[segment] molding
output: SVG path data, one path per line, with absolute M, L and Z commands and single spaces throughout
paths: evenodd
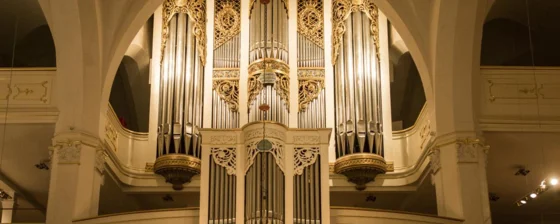
M 138 132 L 130 130 L 122 126 L 120 122 L 119 123 L 118 118 L 112 107 L 109 102 L 108 106 L 107 117 L 107 118 L 118 133 L 124 136 L 125 138 L 139 140 L 148 141 L 148 132 Z
M 60 143 L 60 142 L 49 148 L 56 156 L 58 164 L 75 164 L 79 165 L 80 163 L 80 159 L 82 146 L 82 142 L 78 140 L 76 141 L 69 141 L 64 143 Z
M 7 110 L 3 107 L 0 111 L 0 124 L 6 123 L 9 124 L 33 124 L 37 123 L 46 124 L 55 124 L 58 120 L 59 113 L 56 109 L 52 108 L 16 108 L 14 109 L 10 108 Z
M 440 149 L 438 147 L 434 147 L 433 149 L 432 147 L 430 154 L 429 153 L 430 161 L 430 167 L 432 174 L 436 174 L 439 170 L 441 167 L 440 153 Z
M 394 131 L 392 133 L 392 139 L 396 139 L 405 138 L 416 133 L 421 128 L 421 124 L 425 122 L 427 119 L 429 123 L 428 110 L 428 104 L 426 101 L 423 106 L 415 122 L 412 126 L 405 129 Z

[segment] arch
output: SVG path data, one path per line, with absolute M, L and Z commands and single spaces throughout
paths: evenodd
M 107 61 L 107 68 L 103 74 L 104 78 L 104 81 L 101 94 L 100 109 L 100 113 L 101 119 L 104 119 L 104 115 L 108 108 L 110 92 L 118 68 L 122 59 L 129 47 L 131 43 L 140 30 L 146 23 L 150 17 L 162 3 L 163 0 L 148 1 L 150 2 L 133 1 L 134 7 L 139 9 L 137 14 L 129 14 L 118 27 L 122 28 L 119 38 L 114 38 L 115 42 L 114 46 L 110 51 Z M 100 121 L 99 130 L 100 135 L 104 132 L 104 128 Z M 131 54 L 136 54 L 139 50 L 132 50 Z
M 375 2 L 380 11 L 381 11 L 398 31 L 411 54 L 417 66 L 421 78 L 427 101 L 428 102 L 433 101 L 433 91 L 432 82 L 433 78 L 430 71 L 428 62 L 429 55 L 428 39 L 429 29 L 423 30 L 416 26 L 419 22 L 417 11 L 414 4 L 408 1 L 401 1 L 379 0 Z M 429 18 L 428 21 L 422 21 L 428 23 L 429 23 Z
M 438 135 L 444 135 L 449 133 L 468 132 L 472 133 L 476 131 L 477 125 L 476 118 L 478 111 L 478 103 L 479 85 L 480 47 L 482 35 L 482 25 L 486 14 L 487 2 L 483 0 L 463 1 L 450 1 L 440 0 L 436 6 L 439 13 L 435 14 L 434 23 L 437 28 L 434 31 L 433 43 L 434 81 L 434 95 L 435 103 L 432 117 Z

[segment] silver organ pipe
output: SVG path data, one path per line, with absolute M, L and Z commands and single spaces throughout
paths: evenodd
M 246 172 L 245 181 L 246 185 L 245 190 L 245 224 L 267 223 L 274 224 L 283 224 L 285 221 L 285 197 L 285 182 L 283 170 L 277 165 L 275 156 L 270 152 L 258 152 L 252 164 Z
M 332 62 L 334 66 L 335 90 L 335 108 L 336 155 L 335 172 L 346 175 L 349 181 L 356 183 L 358 191 L 366 188 L 365 184 L 374 180 L 376 175 L 387 171 L 387 167 L 384 157 L 381 104 L 381 79 L 379 49 L 378 10 L 372 0 L 359 0 L 355 1 L 333 0 L 333 34 L 332 38 L 333 52 Z M 362 161 L 373 161 L 366 164 Z
M 208 216 L 209 224 L 219 223 L 222 224 L 234 224 L 236 221 L 236 200 L 235 187 L 236 183 L 235 168 L 235 148 L 211 148 L 210 165 L 210 180 L 209 182 L 211 187 L 209 191 Z
M 203 75 L 203 67 L 200 52 L 196 50 L 197 37 L 192 33 L 195 21 L 189 19 L 187 13 L 176 13 L 168 20 L 168 32 L 163 56 L 162 65 L 160 104 L 158 139 L 158 156 L 173 153 L 181 153 L 196 156 L 200 154 L 199 139 L 199 135 L 197 129 L 201 126 L 202 116 L 201 83 Z
M 250 8 L 249 62 L 248 93 L 248 110 L 249 122 L 269 120 L 281 123 L 287 125 L 289 114 L 289 76 L 288 55 L 288 14 L 286 0 L 252 0 Z M 263 113 L 257 108 L 264 103 L 271 107 L 268 113 Z
M 162 18 L 162 50 L 160 84 L 157 145 L 157 158 L 153 168 L 155 172 L 165 177 L 167 182 L 172 183 L 174 189 L 178 190 L 182 189 L 182 184 L 190 181 L 191 177 L 200 172 L 200 166 L 185 166 L 178 169 L 168 166 L 170 160 L 187 160 L 200 164 L 201 141 L 199 131 L 202 121 L 202 85 L 206 46 L 204 16 L 205 18 L 205 9 L 203 5 L 187 4 L 183 1 L 167 0 L 163 4 L 164 10 Z
M 213 75 L 212 128 L 226 129 L 239 128 L 239 104 L 238 100 L 239 92 L 239 88 L 240 28 L 240 0 L 215 0 L 214 37 Z
M 323 37 L 324 33 L 323 8 L 323 0 L 298 0 L 298 21 L 297 25 L 298 59 L 297 63 L 298 67 L 298 95 L 299 100 L 298 123 L 298 128 L 323 128 L 326 126 L 324 105 L 325 107 L 324 72 L 324 42 Z
M 294 205 L 293 203 L 294 224 L 317 224 L 322 223 L 321 214 L 321 177 L 319 148 L 314 147 L 306 148 L 299 147 L 295 149 L 294 159 L 295 163 L 294 182 L 293 194 Z

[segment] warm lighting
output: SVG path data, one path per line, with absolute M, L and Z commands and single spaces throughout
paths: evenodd
M 520 200 L 521 205 L 522 204 L 526 204 L 528 202 L 525 200 Z
M 558 184 L 558 179 L 554 178 L 553 178 L 549 180 L 549 183 L 554 186 Z
M 537 196 L 537 194 L 535 193 L 531 193 L 530 196 L 532 198 L 536 198 Z

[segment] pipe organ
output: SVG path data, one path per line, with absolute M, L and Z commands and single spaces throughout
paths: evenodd
M 345 175 L 361 190 L 378 174 L 386 172 L 383 143 L 381 106 L 379 37 L 376 7 L 371 0 L 332 0 L 332 43 L 325 43 L 325 23 L 324 0 L 291 0 L 297 4 L 289 5 L 287 0 L 212 0 L 214 13 L 211 24 L 206 24 L 206 2 L 202 0 L 165 0 L 163 4 L 161 58 L 157 144 L 157 156 L 153 172 L 162 175 L 178 191 L 195 175 L 200 174 L 201 192 L 201 223 L 328 223 L 329 203 L 329 174 L 328 153 L 331 130 L 324 127 L 335 126 L 336 155 L 335 172 Z M 212 28 L 213 45 L 208 49 L 212 54 L 207 72 L 213 74 L 205 74 L 207 26 Z M 288 61 L 290 32 L 297 32 L 297 38 L 292 40 L 292 53 L 298 57 Z M 325 68 L 325 51 L 332 48 L 332 77 L 330 67 Z M 290 97 L 298 102 L 298 108 L 290 108 Z M 290 87 L 290 77 L 297 78 L 297 85 Z M 294 19 L 298 27 L 288 26 L 289 19 Z M 295 10 L 296 18 L 288 18 L 290 10 Z M 327 108 L 327 103 L 333 103 L 336 108 Z M 327 91 L 334 93 L 334 97 L 327 97 Z M 290 112 L 296 120 L 289 122 Z M 293 66 L 298 71 L 290 71 L 290 62 Z M 299 93 L 290 96 L 290 90 Z M 207 127 L 201 127 L 203 119 Z M 326 117 L 335 117 L 333 122 Z
M 249 122 L 268 120 L 288 125 L 289 109 L 289 82 L 288 49 L 288 7 L 287 0 L 251 0 L 250 5 L 249 32 L 249 56 L 248 79 L 248 110 Z M 259 106 L 266 103 L 270 108 L 270 114 L 259 110 Z
M 326 126 L 325 113 L 325 100 L 324 81 L 325 77 L 324 66 L 324 41 L 323 0 L 298 0 L 297 36 L 298 46 L 298 58 L 297 63 L 298 69 L 297 73 L 298 79 L 298 98 L 299 102 L 298 115 L 298 128 L 322 128 Z
M 183 188 L 182 184 L 190 182 L 191 177 L 200 172 L 200 138 L 199 129 L 202 123 L 202 97 L 204 69 L 206 50 L 205 21 L 205 1 L 165 0 L 163 7 L 164 11 L 162 17 L 162 50 L 160 83 L 159 108 L 158 118 L 159 122 L 157 140 L 157 158 L 153 168 L 155 172 L 165 177 L 167 182 L 171 183 L 176 191 Z
M 387 167 L 384 157 L 383 130 L 381 107 L 381 86 L 378 11 L 372 0 L 334 0 L 332 17 L 333 27 L 332 44 L 335 86 L 335 103 L 336 109 L 335 113 L 336 131 L 336 155 L 335 172 L 346 175 L 349 181 L 356 183 L 359 190 L 365 189 L 365 184 L 374 180 L 377 174 L 386 172 Z
M 239 88 L 240 28 L 240 1 L 216 0 L 215 3 L 214 29 L 214 51 L 212 91 L 212 128 L 239 128 Z

